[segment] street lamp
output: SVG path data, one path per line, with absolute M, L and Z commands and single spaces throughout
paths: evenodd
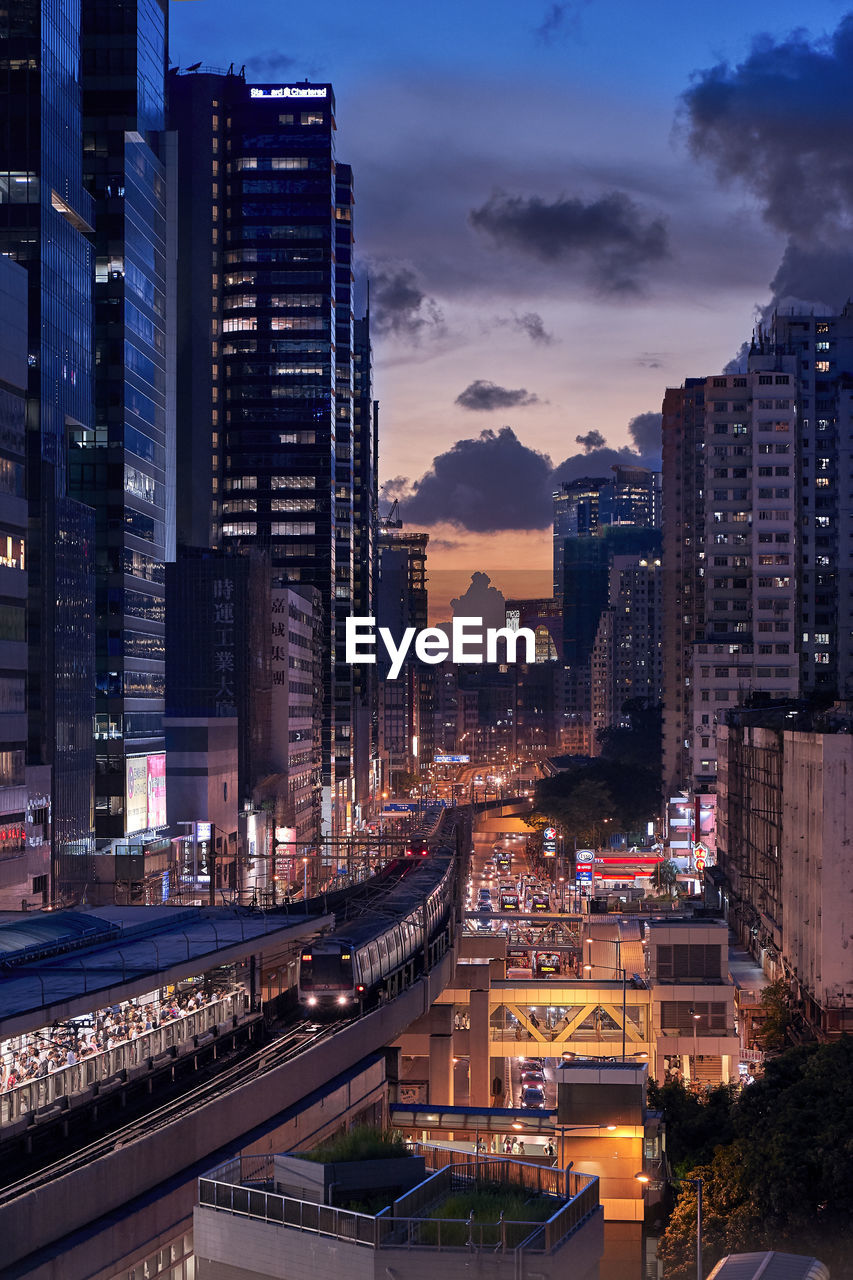
M 681 1184 L 686 1183 L 692 1185 L 696 1188 L 697 1222 L 696 1229 L 696 1280 L 704 1280 L 703 1271 L 702 1241 L 703 1181 L 701 1177 L 691 1178 L 678 1178 L 669 1180 L 674 1184 Z M 633 1176 L 637 1181 L 643 1184 L 648 1184 L 651 1180 L 646 1173 L 638 1173 Z

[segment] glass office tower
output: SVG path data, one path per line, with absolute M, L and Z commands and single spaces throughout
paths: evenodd
M 170 347 L 176 243 L 169 226 L 167 169 L 173 165 L 175 149 L 164 132 L 167 21 L 166 0 L 134 0 L 118 5 L 108 0 L 82 0 L 83 180 L 94 202 L 95 415 L 90 427 L 72 432 L 72 476 L 80 496 L 97 511 L 96 748 L 95 822 L 98 851 L 123 854 L 131 850 L 145 857 L 145 878 L 159 874 L 157 828 L 166 824 L 163 716 L 165 693 L 165 562 L 174 558 L 175 486 L 174 355 Z M 157 800 L 144 806 L 131 801 L 140 780 Z
M 24 553 L 29 578 L 27 710 L 28 716 L 27 765 L 50 770 L 49 819 L 51 823 L 51 895 L 58 902 L 78 898 L 91 874 L 93 800 L 94 624 L 94 520 L 92 510 L 71 496 L 68 453 L 74 435 L 93 427 L 91 332 L 93 209 L 81 177 L 80 0 L 55 0 L 50 6 L 20 2 L 0 9 L 3 74 L 0 95 L 0 249 L 28 271 L 27 499 L 28 523 Z M 25 759 L 20 751 L 4 756 L 0 786 L 24 782 Z
M 235 552 L 258 546 L 270 553 L 274 585 L 305 584 L 319 589 L 325 615 L 323 669 L 323 812 L 325 833 L 343 834 L 353 819 L 351 668 L 335 660 L 337 630 L 343 652 L 343 618 L 353 610 L 353 457 L 352 174 L 335 156 L 335 99 L 330 84 L 248 85 L 242 75 L 202 73 L 171 76 L 172 117 L 181 149 L 192 149 L 180 179 L 180 297 L 179 346 L 181 365 L 178 409 L 183 427 L 178 469 L 193 490 L 185 513 L 179 513 L 179 537 L 201 546 L 209 513 L 211 543 Z

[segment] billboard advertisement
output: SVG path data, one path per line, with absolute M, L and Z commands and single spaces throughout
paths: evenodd
M 166 808 L 166 759 L 165 752 L 147 756 L 147 828 L 155 828 L 165 826 L 167 821 Z
M 148 826 L 148 785 L 147 756 L 126 757 L 126 784 L 125 831 L 127 835 L 146 830 Z

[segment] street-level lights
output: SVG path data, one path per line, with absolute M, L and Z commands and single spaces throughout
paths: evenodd
M 670 1180 L 676 1184 L 687 1183 L 693 1185 L 696 1190 L 697 1221 L 696 1232 L 696 1280 L 704 1280 L 703 1269 L 702 1242 L 703 1181 L 700 1176 L 693 1178 L 679 1178 Z M 643 1184 L 648 1184 L 652 1179 L 645 1173 L 636 1173 L 634 1179 Z

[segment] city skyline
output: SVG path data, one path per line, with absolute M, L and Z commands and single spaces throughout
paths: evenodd
M 251 35 L 233 39 L 219 0 L 172 7 L 172 62 L 245 65 L 248 80 L 333 79 L 340 104 L 340 145 L 355 169 L 360 249 L 356 261 L 361 298 L 369 270 L 377 392 L 382 404 L 381 466 L 386 495 L 400 494 L 406 523 L 431 530 L 431 571 L 454 574 L 447 599 L 479 568 L 492 574 L 519 562 L 544 572 L 549 563 L 550 475 L 601 474 L 632 442 L 628 424 L 636 418 L 641 457 L 655 459 L 655 422 L 666 389 L 690 374 L 718 373 L 750 335 L 757 311 L 777 296 L 803 298 L 803 273 L 825 285 L 846 218 L 848 177 L 842 167 L 810 161 L 798 132 L 783 155 L 776 132 L 788 112 L 823 130 L 842 91 L 850 37 L 837 4 L 813 6 L 808 31 L 791 37 L 801 18 L 795 5 L 718 9 L 713 21 L 659 4 L 638 29 L 624 5 L 490 5 L 488 25 L 480 3 L 458 13 L 441 4 L 432 30 L 420 33 L 402 14 L 384 22 L 383 5 L 364 6 L 356 24 L 333 3 L 322 30 L 309 14 L 289 14 L 282 26 L 263 3 L 252 4 L 252 26 L 268 33 L 264 50 Z M 777 191 L 798 168 L 810 186 L 809 208 L 823 200 L 830 212 L 817 221 L 815 242 Z M 731 134 L 748 120 L 757 160 L 751 172 Z M 521 465 L 529 482 L 520 496 L 506 493 Z

